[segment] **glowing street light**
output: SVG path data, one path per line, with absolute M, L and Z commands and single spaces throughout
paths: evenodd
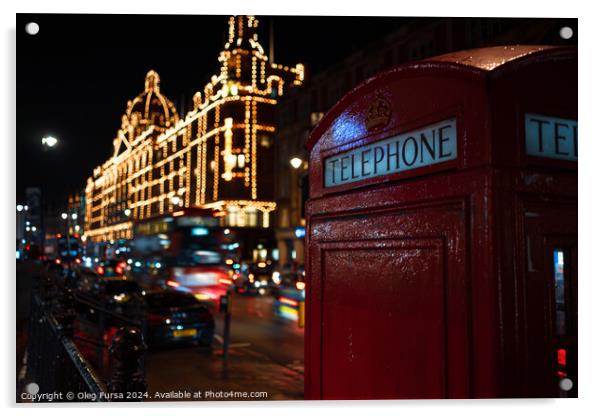
M 290 162 L 291 166 L 295 169 L 297 169 L 302 165 L 303 161 L 303 160 L 297 157 L 295 157 L 290 160 Z
M 124 211 L 125 216 L 128 217 L 131 215 L 131 209 L 127 208 Z
M 72 213 L 71 216 L 72 220 L 77 220 L 77 216 L 78 217 L 76 213 Z
M 63 213 L 62 212 L 61 217 L 63 220 L 67 220 L 68 219 L 68 215 L 67 213 Z
M 17 211 L 20 212 L 24 210 L 24 206 L 20 204 L 19 203 L 16 207 Z
M 43 147 L 46 148 L 51 148 L 58 144 L 58 139 L 55 138 L 51 136 L 48 136 L 41 139 Z

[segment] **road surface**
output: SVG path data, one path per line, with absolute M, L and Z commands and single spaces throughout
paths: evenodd
M 156 395 L 180 390 L 197 391 L 207 391 L 268 392 L 267 399 L 278 400 L 303 399 L 303 379 L 304 331 L 294 322 L 281 320 L 275 317 L 272 311 L 273 298 L 269 297 L 234 295 L 232 302 L 231 338 L 230 358 L 226 365 L 221 358 L 223 329 L 223 318 L 221 313 L 215 311 L 216 325 L 216 334 L 213 349 L 189 346 L 159 350 L 150 350 L 146 357 L 146 369 L 151 399 L 161 400 Z M 209 396 L 205 399 L 216 399 Z

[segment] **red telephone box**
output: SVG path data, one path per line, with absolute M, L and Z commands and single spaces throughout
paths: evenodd
M 307 205 L 306 399 L 397 399 L 577 396 L 577 51 L 569 47 L 512 46 L 480 49 L 454 53 L 407 65 L 379 74 L 357 87 L 338 102 L 312 132 L 307 145 L 310 152 L 310 199 Z

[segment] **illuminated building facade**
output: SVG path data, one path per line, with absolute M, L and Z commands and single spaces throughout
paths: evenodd
M 151 69 L 146 76 L 144 91 L 128 103 L 115 139 L 113 156 L 95 170 L 86 185 L 86 238 L 93 242 L 132 238 L 133 221 L 172 212 L 184 207 L 214 208 L 223 211 L 223 226 L 254 227 L 270 227 L 271 215 L 276 208 L 274 197 L 274 142 L 276 138 L 276 105 L 287 88 L 302 85 L 304 78 L 304 67 L 300 64 L 289 67 L 270 62 L 258 40 L 258 20 L 253 16 L 232 16 L 229 20 L 228 40 L 218 58 L 220 70 L 193 99 L 193 107 L 183 120 L 179 118 L 172 102 L 160 93 L 160 76 Z

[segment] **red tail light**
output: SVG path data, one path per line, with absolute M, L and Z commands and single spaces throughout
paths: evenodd
M 99 265 L 100 266 L 97 266 L 96 270 L 99 275 L 104 275 L 105 269 L 104 271 L 104 267 Z
M 123 266 L 119 265 L 116 268 L 116 273 L 119 275 L 123 274 L 124 270 Z
M 295 300 L 283 297 L 278 298 L 279 302 L 292 306 L 296 307 L 298 306 L 298 302 Z
M 181 285 L 177 282 L 172 280 L 167 280 L 166 283 L 168 286 L 176 288 L 180 286 Z
M 562 349 L 557 349 L 557 361 L 558 365 L 562 367 L 566 367 L 566 349 L 560 348 Z
M 58 265 L 62 263 L 61 262 L 60 259 L 57 258 L 57 260 L 56 258 L 54 262 L 56 262 L 54 263 Z
M 78 258 L 75 259 L 76 264 L 81 264 L 81 260 Z

